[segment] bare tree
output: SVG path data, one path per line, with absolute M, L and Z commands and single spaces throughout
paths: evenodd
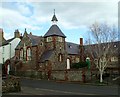
M 95 64 L 97 69 L 99 70 L 100 78 L 100 82 L 103 82 L 103 75 L 104 71 L 108 65 L 110 61 L 110 59 L 113 53 L 114 54 L 116 51 L 116 47 L 115 49 L 114 46 L 114 41 L 116 41 L 117 37 L 117 28 L 114 26 L 110 26 L 104 23 L 105 24 L 101 24 L 96 22 L 89 27 L 90 32 L 89 30 L 91 36 L 87 41 L 87 51 L 93 60 L 94 64 Z M 114 48 L 114 50 L 112 49 Z

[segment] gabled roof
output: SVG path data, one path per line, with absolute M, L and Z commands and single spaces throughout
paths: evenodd
M 38 43 L 39 43 L 41 38 L 43 38 L 41 36 L 37 36 L 29 34 L 27 36 L 29 37 L 32 43 L 32 46 L 38 45 Z
M 47 50 L 49 51 L 45 51 L 42 55 L 40 59 L 40 62 L 43 62 L 49 60 L 52 55 L 54 51 L 52 50 Z
M 79 45 L 74 43 L 68 42 L 66 42 L 66 50 L 68 54 L 72 54 L 77 55 L 79 54 Z
M 66 38 L 66 36 L 65 36 L 57 25 L 52 25 L 45 35 L 44 36 L 44 37 L 53 36 L 60 36 Z
M 15 39 L 16 38 L 13 38 L 9 39 L 2 43 L 2 46 L 9 44 L 11 41 Z

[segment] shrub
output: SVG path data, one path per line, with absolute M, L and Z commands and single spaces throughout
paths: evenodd
M 20 92 L 21 90 L 20 79 L 19 78 L 9 77 L 6 79 L 2 80 L 2 91 L 3 93 L 14 92 Z
M 75 69 L 86 67 L 88 66 L 88 63 L 86 62 L 80 62 L 76 63 L 73 63 L 71 67 L 72 68 L 77 68 Z

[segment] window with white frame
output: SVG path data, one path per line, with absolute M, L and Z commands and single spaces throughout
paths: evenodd
M 47 42 L 51 42 L 52 41 L 52 37 L 47 37 Z
M 58 59 L 59 62 L 62 62 L 63 58 L 63 55 L 61 54 L 59 54 Z
M 20 60 L 23 60 L 23 49 L 20 49 Z
M 58 37 L 58 41 L 61 42 L 62 42 L 62 37 Z
M 29 48 L 27 48 L 27 60 L 31 60 L 31 49 Z

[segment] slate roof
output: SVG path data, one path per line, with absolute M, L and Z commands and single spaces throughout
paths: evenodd
M 2 43 L 2 46 L 9 44 L 11 41 L 15 39 L 16 38 L 13 38 L 9 39 Z
M 68 54 L 72 54 L 76 55 L 79 54 L 79 45 L 74 43 L 68 42 L 66 42 L 66 49 Z
M 43 61 L 49 60 L 49 59 L 53 53 L 55 51 L 53 50 L 47 50 L 49 51 L 45 51 L 40 58 L 40 62 L 45 62 Z
M 52 25 L 45 35 L 43 36 L 45 37 L 52 36 L 56 35 L 54 36 L 60 36 L 66 38 L 66 36 L 65 36 L 57 25 Z
M 109 43 L 110 45 L 110 49 L 108 50 L 112 50 L 110 52 L 111 55 L 116 55 L 120 54 L 120 52 L 118 50 L 120 47 L 120 41 L 118 41 L 114 42 L 102 43 L 99 45 L 101 45 L 100 48 L 101 46 L 101 51 L 106 47 L 107 47 Z M 85 54 L 86 53 L 88 53 L 91 49 L 95 49 L 93 51 L 94 56 L 97 56 L 95 52 L 98 48 L 98 45 L 97 47 L 98 44 L 92 44 L 90 45 L 84 45 Z M 111 52 L 112 52 L 112 53 L 111 54 Z
M 41 36 L 37 36 L 29 34 L 27 36 L 29 37 L 32 43 L 32 46 L 38 45 L 39 42 L 42 37 Z

